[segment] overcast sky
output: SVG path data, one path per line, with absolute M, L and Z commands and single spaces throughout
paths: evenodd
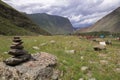
M 34 13 L 46 13 L 54 15 L 65 16 L 63 17 L 68 17 L 71 22 L 72 23 L 74 27 L 85 27 L 90 25 L 93 24 L 104 16 L 106 15 L 118 7 L 120 7 L 120 0 L 1 0 L 7 3 L 16 9 L 20 11 L 25 12 L 29 14 Z

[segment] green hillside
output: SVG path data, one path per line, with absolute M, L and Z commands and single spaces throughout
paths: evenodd
M 3 35 L 32 35 L 39 34 L 48 35 L 49 33 L 39 27 L 28 18 L 24 15 L 20 13 L 5 3 L 1 1 L 0 2 L 0 34 Z
M 37 24 L 38 24 L 40 28 L 42 28 L 47 31 L 51 33 L 52 34 L 68 34 L 73 32 L 73 27 L 69 20 L 69 19 L 62 17 L 53 15 L 49 15 L 45 13 L 39 13 L 35 14 L 27 14 L 27 16 L 31 19 Z

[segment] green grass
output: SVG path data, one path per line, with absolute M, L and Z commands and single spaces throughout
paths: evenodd
M 111 45 L 107 46 L 107 50 L 97 52 L 93 50 L 93 46 L 97 44 L 97 43 L 84 39 L 79 39 L 78 37 L 74 36 L 23 36 L 20 38 L 22 38 L 24 42 L 23 46 L 24 44 L 25 49 L 29 51 L 29 53 L 33 54 L 37 52 L 48 52 L 48 53 L 56 55 L 58 59 L 58 63 L 57 68 L 58 69 L 61 71 L 61 77 L 60 75 L 61 80 L 79 80 L 79 78 L 84 78 L 84 80 L 89 80 L 90 78 L 94 78 L 97 80 L 120 80 L 120 72 L 115 71 L 116 67 L 120 69 L 120 41 L 116 41 L 113 39 L 112 38 L 113 43 L 112 47 Z M 13 36 L 0 36 L 0 59 L 1 61 L 10 56 L 6 54 L 4 53 L 9 50 L 9 46 L 11 45 Z M 66 53 L 65 50 L 74 50 L 77 52 L 73 54 Z M 81 67 L 84 67 L 82 66 L 87 66 L 89 70 L 81 71 Z M 32 48 L 33 46 L 37 46 L 41 49 L 39 50 L 35 50 Z M 101 60 L 105 60 L 109 63 L 105 64 L 100 63 Z M 54 44 L 50 43 L 51 40 L 54 40 L 55 42 Z M 44 44 L 47 44 L 43 46 L 39 46 L 44 43 Z M 83 59 L 80 58 L 83 57 Z M 99 56 L 102 55 L 104 56 Z

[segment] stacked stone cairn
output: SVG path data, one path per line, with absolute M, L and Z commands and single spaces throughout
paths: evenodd
M 19 36 L 15 36 L 13 40 L 13 42 L 11 46 L 10 45 L 11 50 L 9 50 L 8 54 L 14 56 L 12 57 L 11 57 L 3 61 L 6 65 L 13 66 L 15 66 L 25 62 L 31 59 L 31 55 L 29 54 L 28 53 L 25 49 L 24 51 L 24 48 L 22 44 L 23 43 Z

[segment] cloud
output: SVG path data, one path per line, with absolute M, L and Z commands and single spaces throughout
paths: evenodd
M 9 4 L 16 9 L 23 12 L 30 13 L 28 14 L 35 13 L 46 13 L 56 15 L 67 17 L 69 18 L 72 23 L 74 27 L 85 27 L 90 25 L 93 24 L 104 16 L 106 15 L 115 9 L 120 6 L 120 0 L 113 0 L 115 1 L 111 0 L 1 0 Z

